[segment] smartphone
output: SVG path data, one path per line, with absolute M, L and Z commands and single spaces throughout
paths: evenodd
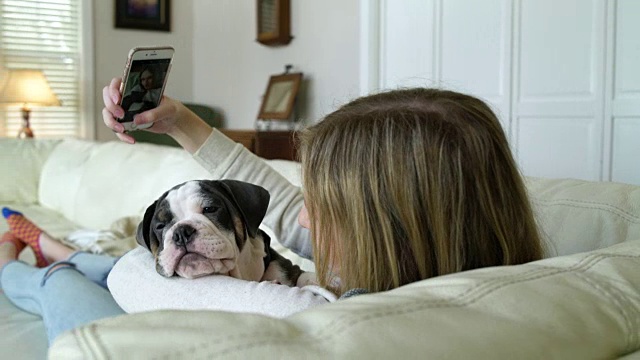
M 174 52 L 174 48 L 166 46 L 152 47 L 137 47 L 130 50 L 127 60 L 123 75 L 123 81 L 120 87 L 121 99 L 119 104 L 123 109 L 125 113 L 123 118 L 116 120 L 124 126 L 126 131 L 144 129 L 152 126 L 152 124 L 134 125 L 133 120 L 134 116 L 140 113 L 157 107 L 162 97 L 167 81 L 172 62 Z

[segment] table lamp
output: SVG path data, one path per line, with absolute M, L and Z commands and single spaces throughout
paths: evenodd
M 0 104 L 7 106 L 16 105 L 22 105 L 23 125 L 18 134 L 18 138 L 33 138 L 33 132 L 30 127 L 29 119 L 32 106 L 59 106 L 60 102 L 56 96 L 52 91 L 42 71 L 38 70 L 20 69 L 9 70 L 4 86 L 0 92 Z

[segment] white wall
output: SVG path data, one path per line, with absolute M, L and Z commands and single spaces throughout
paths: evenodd
M 193 58 L 193 100 L 222 110 L 226 128 L 253 129 L 263 93 L 270 75 L 281 73 L 285 64 L 294 64 L 294 69 L 304 73 L 303 93 L 299 101 L 299 116 L 305 122 L 314 122 L 349 99 L 358 95 L 359 73 L 359 6 L 356 0 L 320 0 L 291 0 L 291 22 L 293 41 L 285 47 L 267 47 L 256 42 L 256 5 L 254 0 L 193 0 L 194 5 Z
M 96 138 L 101 141 L 113 140 L 115 136 L 101 123 L 102 88 L 112 77 L 121 75 L 128 51 L 131 47 L 143 45 L 168 44 L 177 48 L 166 94 L 179 100 L 207 104 L 222 112 L 226 128 L 252 129 L 269 76 L 283 71 L 285 64 L 294 64 L 294 71 L 304 72 L 304 79 L 297 116 L 306 122 L 314 122 L 349 99 L 358 95 L 359 69 L 359 1 L 325 0 L 321 1 L 291 0 L 291 22 L 293 41 L 285 47 L 266 47 L 256 42 L 256 13 L 254 0 L 181 0 L 172 2 L 172 29 L 171 33 L 115 29 L 113 25 L 113 1 L 93 0 L 95 23 L 95 96 Z
M 101 111 L 103 106 L 102 95 L 102 89 L 113 77 L 121 76 L 129 50 L 134 46 L 155 45 L 171 45 L 177 50 L 166 91 L 166 95 L 183 100 L 193 99 L 193 79 L 194 75 L 192 59 L 193 47 L 193 8 L 191 0 L 173 1 L 171 32 L 132 30 L 118 29 L 114 28 L 114 1 L 93 0 L 94 13 L 95 99 L 96 139 L 102 141 L 115 140 L 115 136 L 107 127 L 103 125 Z

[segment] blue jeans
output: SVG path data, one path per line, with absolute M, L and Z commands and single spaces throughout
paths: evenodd
M 36 268 L 19 261 L 13 261 L 5 265 L 0 272 L 0 285 L 8 299 L 19 308 L 25 311 L 42 317 L 47 333 L 49 344 L 61 333 L 102 318 L 120 315 L 125 313 L 117 304 L 107 289 L 106 282 L 107 276 L 118 259 L 109 256 L 92 254 L 83 252 L 75 252 L 68 260 L 55 263 L 43 268 Z M 57 265 L 63 265 L 54 270 L 50 269 Z

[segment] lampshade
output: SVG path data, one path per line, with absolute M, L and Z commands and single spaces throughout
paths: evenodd
M 56 96 L 52 91 L 42 71 L 36 70 L 21 69 L 17 70 L 10 70 L 3 87 L 0 91 L 0 104 L 9 105 L 24 105 L 29 106 L 33 105 L 40 106 L 59 106 L 60 102 Z

